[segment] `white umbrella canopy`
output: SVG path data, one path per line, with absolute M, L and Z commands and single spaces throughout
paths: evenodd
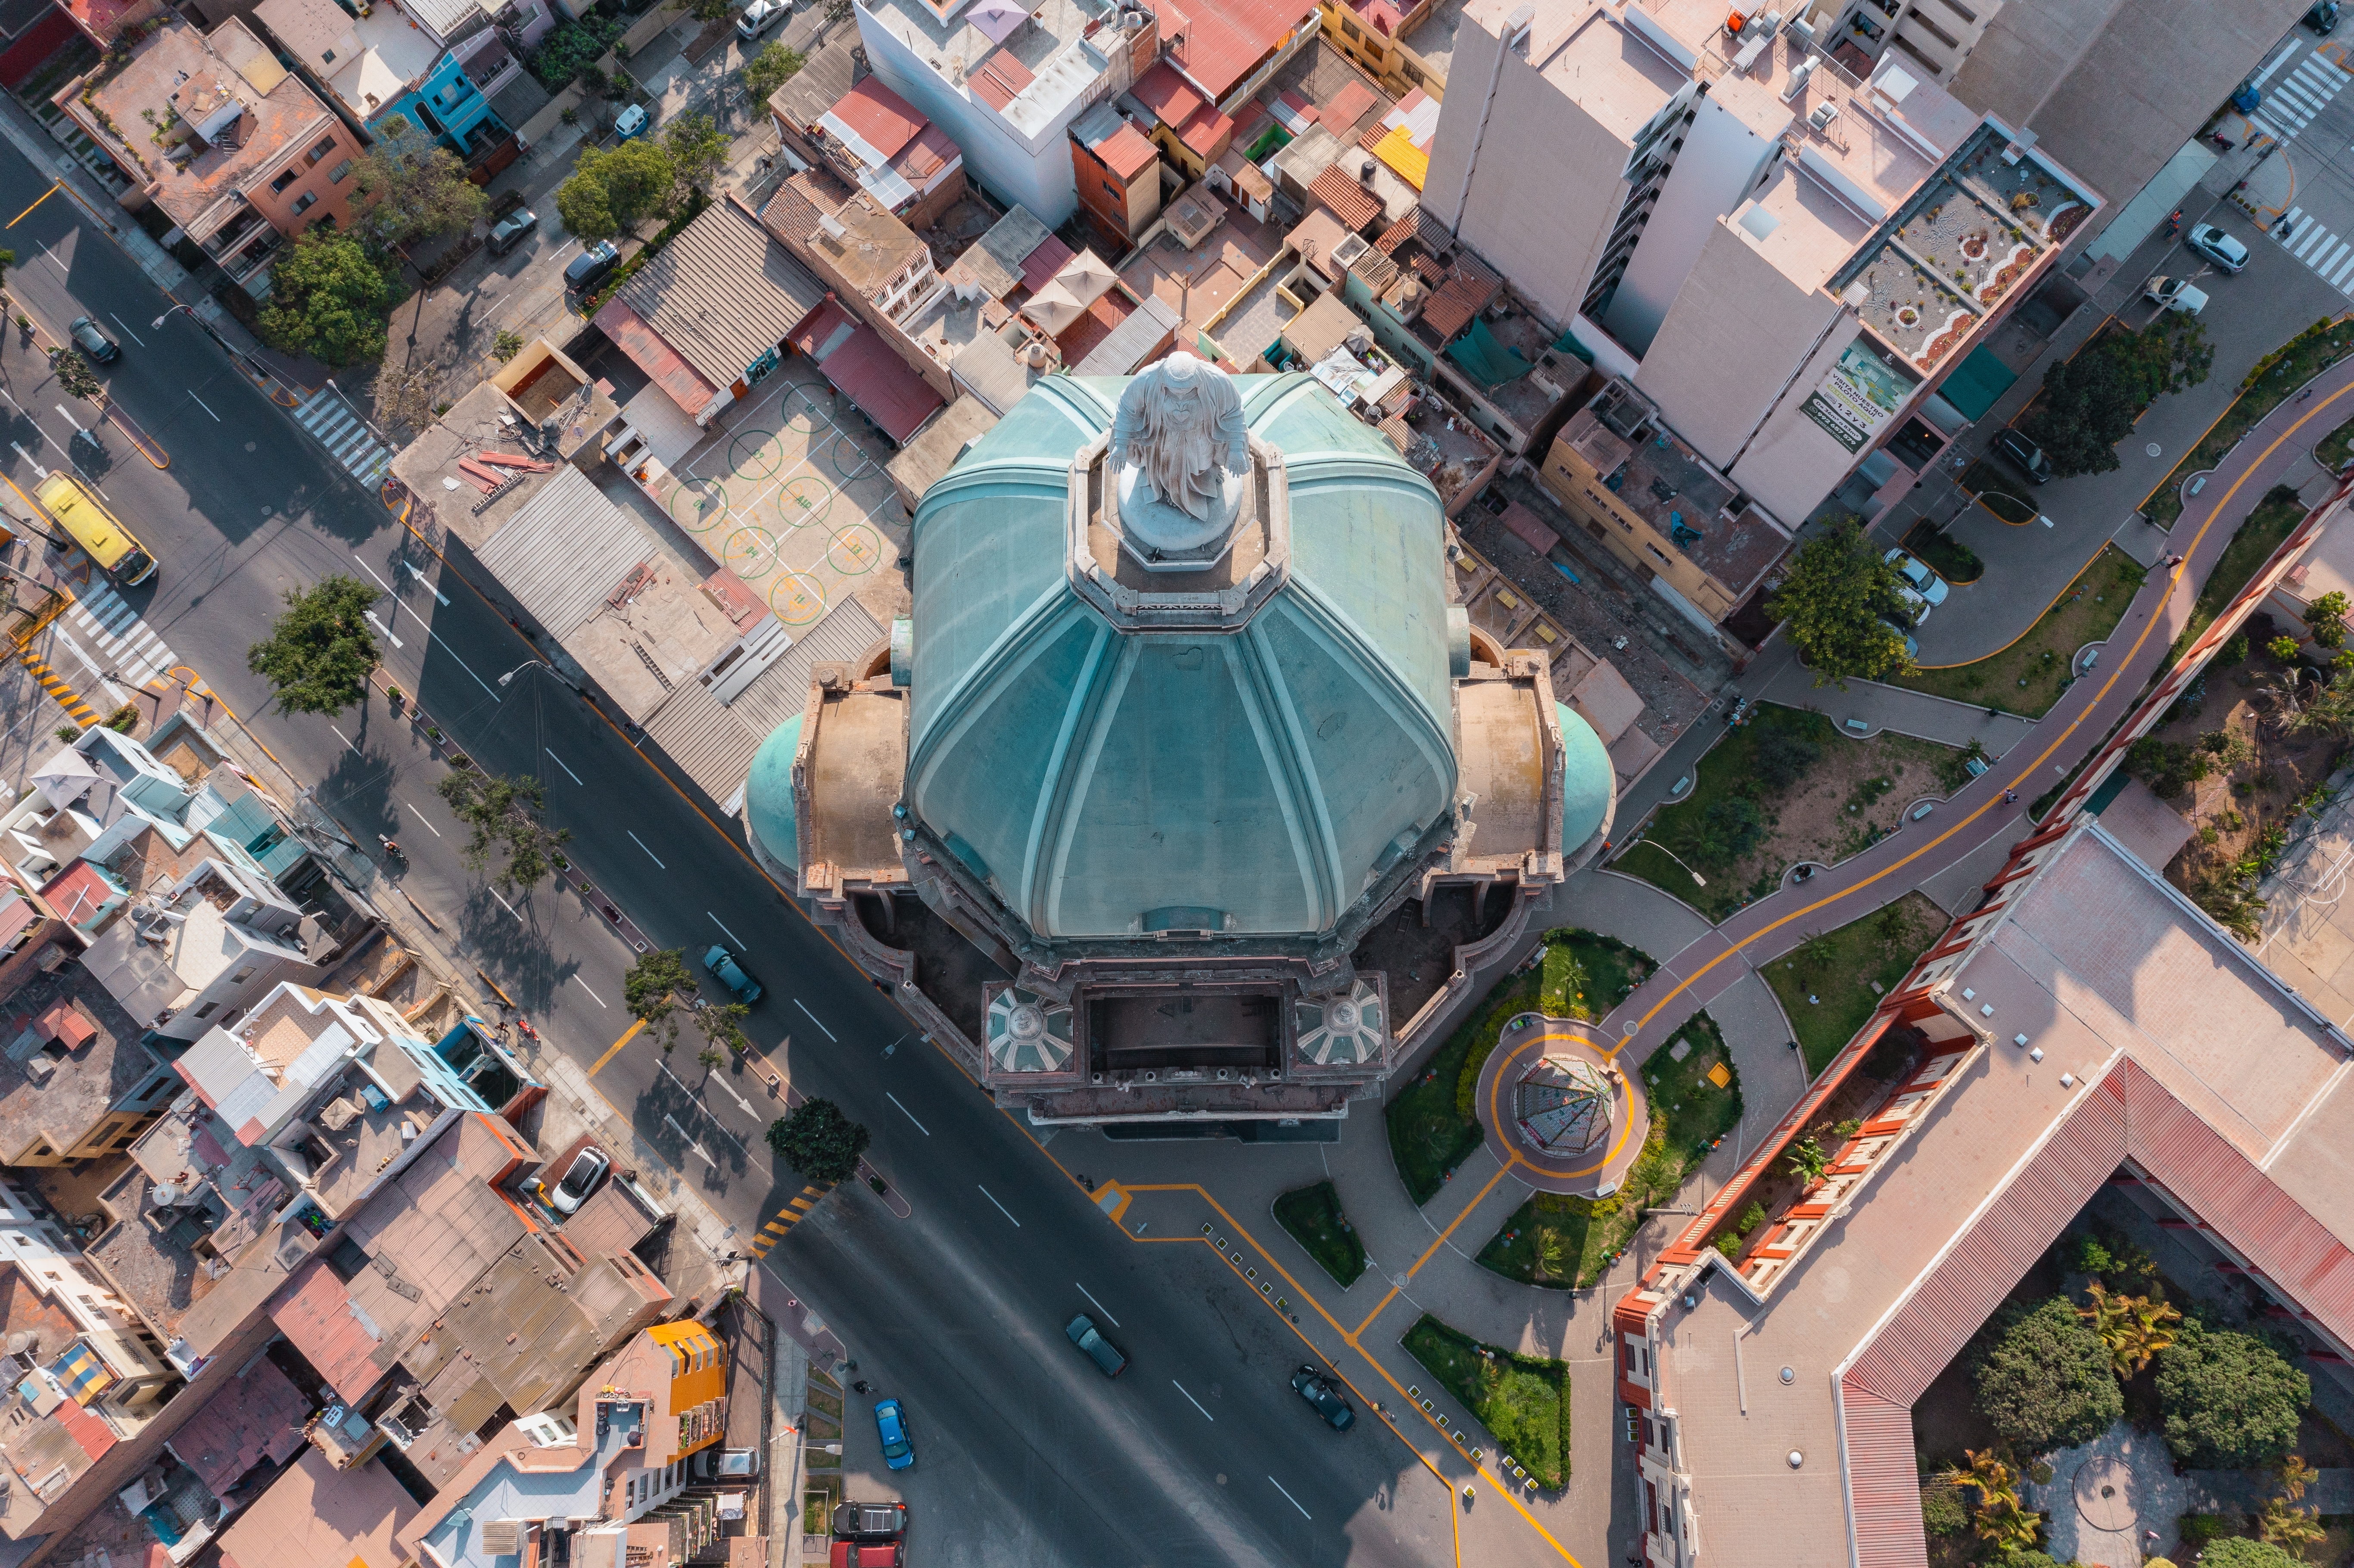
M 1059 277 L 1050 281 L 1023 303 L 1022 311 L 1044 329 L 1049 336 L 1057 335 L 1087 311 L 1087 304 L 1064 287 Z
M 31 782 L 39 789 L 52 809 L 60 809 L 81 797 L 98 777 L 97 771 L 82 753 L 70 747 L 62 749 L 38 767 L 32 775 Z
M 991 38 L 992 42 L 1001 44 L 1028 18 L 1028 10 L 1015 0 L 981 0 L 966 13 L 966 19 Z
M 1089 249 L 1079 252 L 1056 273 L 1052 282 L 1065 288 L 1084 306 L 1090 305 L 1110 289 L 1116 280 L 1112 269 Z

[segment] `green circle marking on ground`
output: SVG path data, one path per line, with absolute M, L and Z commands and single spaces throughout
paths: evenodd
M 832 487 L 818 477 L 805 474 L 794 477 L 780 487 L 776 499 L 776 511 L 784 526 L 796 529 L 822 521 L 829 511 L 835 493 Z
M 734 471 L 739 475 L 765 479 L 774 477 L 783 467 L 783 452 L 775 430 L 748 427 L 736 433 L 730 441 L 729 457 Z
M 780 621 L 787 626 L 807 625 L 815 620 L 824 611 L 826 598 L 822 584 L 808 573 L 791 568 L 784 568 L 777 574 L 769 589 L 769 603 Z
M 864 473 L 875 463 L 872 456 L 846 431 L 835 438 L 829 459 L 836 472 L 846 478 L 856 478 Z
M 683 527 L 696 533 L 706 531 L 724 520 L 728 512 L 728 500 L 724 485 L 718 481 L 699 476 L 680 480 L 671 493 L 665 504 L 670 514 Z
M 843 575 L 859 575 L 873 569 L 879 562 L 883 547 L 879 534 L 868 524 L 858 522 L 837 531 L 828 547 L 827 560 Z
M 831 411 L 808 387 L 799 387 L 786 396 L 780 405 L 789 428 L 803 433 L 812 433 L 831 424 Z
M 743 524 L 734 529 L 726 536 L 722 547 L 722 565 L 740 578 L 748 581 L 756 580 L 776 569 L 779 564 L 775 535 L 768 529 L 753 524 Z

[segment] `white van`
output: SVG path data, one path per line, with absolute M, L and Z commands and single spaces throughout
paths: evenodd
M 2172 310 L 2194 316 L 2198 315 L 2208 302 L 2208 296 L 2187 279 L 2158 277 L 2151 279 L 2144 291 L 2145 300 L 2166 310 Z

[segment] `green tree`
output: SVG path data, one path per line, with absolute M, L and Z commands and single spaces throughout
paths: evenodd
M 2325 648 L 2337 649 L 2342 646 L 2346 633 L 2346 619 L 2349 607 L 2349 596 L 2342 591 L 2333 590 L 2321 596 L 2305 608 L 2302 614 L 2315 641 Z
M 1727 867 L 1747 853 L 1764 837 L 1765 824 L 1755 802 L 1744 797 L 1731 794 L 1712 801 L 1703 812 L 1689 855 L 1702 864 L 1713 868 Z
M 388 346 L 373 385 L 373 399 L 377 420 L 388 428 L 411 437 L 432 425 L 445 370 L 436 359 L 411 360 L 406 347 L 397 353 Z
M 304 231 L 272 266 L 272 292 L 259 315 L 259 331 L 266 342 L 283 352 L 309 355 L 334 368 L 382 356 L 387 342 L 386 320 L 394 281 L 355 237 L 321 227 Z
M 2180 1321 L 2180 1312 L 2163 1301 L 2141 1297 L 2111 1295 L 2105 1285 L 2096 1279 L 2087 1287 L 2089 1305 L 2076 1308 L 2110 1352 L 2115 1375 L 2122 1380 L 2136 1376 L 2159 1352 L 2172 1344 L 2176 1336 L 2173 1326 Z
M 695 19 L 706 23 L 720 21 L 727 16 L 732 7 L 732 0 L 689 0 L 689 13 Z
M 1810 1187 L 1822 1179 L 1829 1170 L 1830 1157 L 1815 1137 L 1809 1135 L 1795 1140 L 1788 1148 L 1786 1154 L 1786 1169 L 1787 1173 L 1799 1179 L 1804 1185 Z
M 678 116 L 663 128 L 661 138 L 663 149 L 671 156 L 677 185 L 707 190 L 727 162 L 730 143 L 707 114 L 691 111 Z
M 5 288 L 5 280 L 7 270 L 16 261 L 16 255 L 13 249 L 0 248 L 0 288 Z
M 528 58 L 527 69 L 551 92 L 562 91 L 599 59 L 623 32 L 620 23 L 590 12 L 579 20 L 563 23 L 550 32 Z
M 1819 758 L 1820 747 L 1796 728 L 1777 724 L 1761 726 L 1751 750 L 1751 770 L 1755 779 L 1768 790 L 1781 790 L 1797 782 Z
M 1818 685 L 1836 682 L 1843 690 L 1847 678 L 1876 679 L 1911 668 L 1902 635 L 1884 622 L 1899 613 L 1898 576 L 1863 536 L 1856 518 L 1841 518 L 1800 548 L 1767 604 L 1768 612 L 1778 619 Z
M 90 401 L 102 401 L 104 389 L 89 362 L 78 349 L 59 346 L 49 351 L 49 366 L 59 386 L 69 395 Z
M 2109 471 L 2120 466 L 2114 446 L 2130 433 L 2140 414 L 2158 397 L 2203 381 L 2212 355 L 2197 320 L 2165 312 L 2162 318 L 2137 333 L 2108 333 L 2046 373 L 2039 397 L 2020 429 L 2044 450 L 2055 477 Z
M 634 140 L 610 150 L 592 147 L 582 151 L 574 172 L 557 190 L 557 207 L 568 230 L 589 242 L 610 238 L 664 206 L 677 183 L 677 171 L 669 153 L 654 141 Z
M 2198 1559 L 2200 1568 L 2303 1568 L 2300 1559 L 2277 1545 L 2266 1542 L 2232 1535 L 2213 1541 L 2203 1549 Z
M 2322 1542 L 2327 1533 L 2318 1521 L 2318 1508 L 2299 1508 L 2282 1497 L 2275 1497 L 2265 1500 L 2257 1518 L 2258 1539 L 2301 1556 L 2305 1547 Z
M 772 41 L 741 68 L 738 77 L 755 104 L 765 104 L 779 87 L 801 70 L 806 63 L 806 56 L 779 41 Z
M 665 1054 L 675 1046 L 680 1014 L 696 993 L 696 984 L 683 950 L 652 950 L 642 957 L 625 975 L 623 989 L 626 1008 L 661 1042 Z
M 530 775 L 509 779 L 469 767 L 451 769 L 437 784 L 437 792 L 472 832 L 461 853 L 464 863 L 476 871 L 487 870 L 496 858 L 504 857 L 493 879 L 513 891 L 534 885 L 552 870 L 557 850 L 571 837 L 568 830 L 549 830 L 537 815 L 544 807 L 544 787 Z
M 249 648 L 249 669 L 270 683 L 280 711 L 334 716 L 365 700 L 369 674 L 378 661 L 378 647 L 364 615 L 380 592 L 375 586 L 343 575 L 330 576 L 307 591 L 288 589 L 284 596 L 288 608 L 274 622 L 270 638 Z
M 2261 1339 L 2232 1330 L 2213 1329 L 2193 1318 L 2181 1324 L 2175 1342 L 2158 1356 L 2158 1383 L 2168 1446 L 2189 1467 L 2201 1468 L 2251 1468 L 2275 1463 L 2292 1452 L 2297 1436 L 2300 1413 L 2310 1401 L 2309 1380 Z
M 2031 1454 L 2090 1441 L 2121 1416 L 2125 1406 L 2108 1349 L 2065 1298 L 2054 1298 L 2012 1322 L 1974 1371 L 1978 1407 L 1992 1427 L 2020 1452 Z
M 832 1101 L 822 1097 L 808 1099 L 771 1124 L 766 1135 L 769 1146 L 792 1170 L 812 1182 L 834 1184 L 850 1178 L 871 1139 L 867 1128 L 848 1119 Z
M 461 231 L 470 227 L 488 208 L 484 191 L 469 181 L 465 165 L 457 156 L 398 113 L 386 119 L 376 129 L 376 144 L 356 162 L 351 177 L 356 212 L 355 232 L 379 247 L 389 247 Z

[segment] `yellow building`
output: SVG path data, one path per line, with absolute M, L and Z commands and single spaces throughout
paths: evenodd
M 1363 0 L 1353 6 L 1343 0 L 1319 0 L 1323 36 L 1393 95 L 1400 97 L 1418 87 L 1433 99 L 1443 99 L 1446 82 L 1445 67 L 1419 54 L 1402 41 L 1430 12 L 1436 0 L 1416 0 L 1401 9 L 1389 0 Z
M 672 1373 L 666 1410 L 679 1422 L 675 1457 L 684 1457 L 720 1439 L 725 1434 L 726 1356 L 723 1347 L 708 1329 L 692 1319 L 657 1326 L 646 1331 L 646 1338 L 669 1355 Z

